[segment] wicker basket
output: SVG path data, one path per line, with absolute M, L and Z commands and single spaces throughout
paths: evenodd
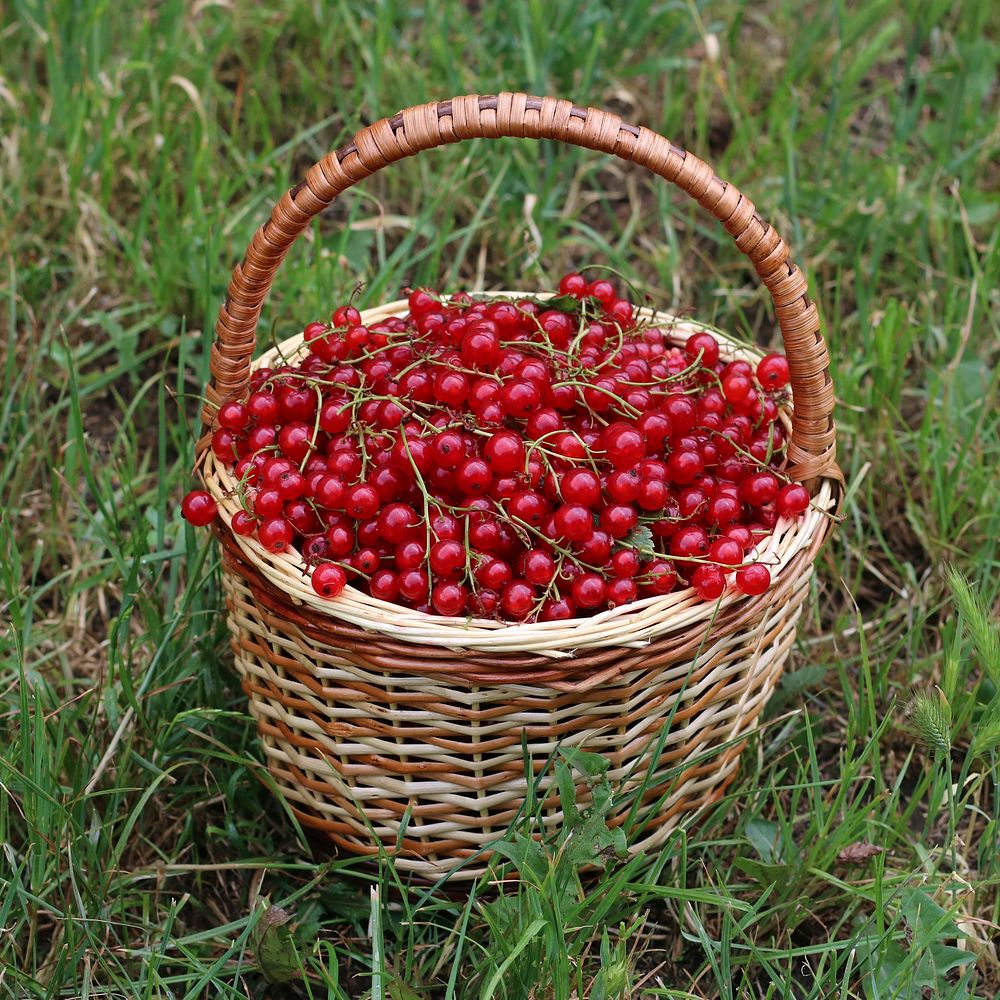
M 638 825 L 631 848 L 641 852 L 658 846 L 680 819 L 718 800 L 735 775 L 741 751 L 782 671 L 819 549 L 839 498 L 841 478 L 835 463 L 832 386 L 816 309 L 783 241 L 736 188 L 719 179 L 707 165 L 652 131 L 624 124 L 616 115 L 562 101 L 509 93 L 486 97 L 473 95 L 415 107 L 361 130 L 350 143 L 313 166 L 302 183 L 282 197 L 236 267 L 218 320 L 204 420 L 210 432 L 220 402 L 246 396 L 252 365 L 267 364 L 274 351 L 252 363 L 258 314 L 282 258 L 310 220 L 356 181 L 405 156 L 460 139 L 503 136 L 552 139 L 596 149 L 644 166 L 682 188 L 719 219 L 750 259 L 773 299 L 792 373 L 794 412 L 783 415 L 790 432 L 787 473 L 810 486 L 814 506 L 797 521 L 782 520 L 756 554 L 771 565 L 774 585 L 758 598 L 728 593 L 716 604 L 702 602 L 688 589 L 573 621 L 508 625 L 437 617 L 381 602 L 350 587 L 334 602 L 315 596 L 299 553 L 270 554 L 255 539 L 235 536 L 228 525 L 237 508 L 231 472 L 214 459 L 207 432 L 197 446 L 200 471 L 219 504 L 224 586 L 236 661 L 276 785 L 303 825 L 325 835 L 341 850 L 355 854 L 396 853 L 397 868 L 424 877 L 476 878 L 484 869 L 489 845 L 519 813 L 526 791 L 524 747 L 537 774 L 560 744 L 604 753 L 621 802 L 611 821 L 622 824 L 631 810 Z M 557 794 L 543 805 L 543 825 L 550 830 L 562 822 Z M 406 311 L 405 301 L 366 311 L 365 322 Z M 700 325 L 656 313 L 682 339 Z M 753 356 L 717 332 L 723 357 Z M 288 357 L 303 347 L 299 336 L 275 349 Z M 589 795 L 581 779 L 580 802 Z

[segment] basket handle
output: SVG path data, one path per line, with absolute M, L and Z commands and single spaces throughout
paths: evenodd
M 806 282 L 783 240 L 758 214 L 753 204 L 734 186 L 720 179 L 708 165 L 651 130 L 623 123 L 617 115 L 549 97 L 539 98 L 520 93 L 501 93 L 495 96 L 468 95 L 413 107 L 360 130 L 350 142 L 313 165 L 302 182 L 285 194 L 253 237 L 243 259 L 235 268 L 216 326 L 217 339 L 212 348 L 204 420 L 209 427 L 222 400 L 243 396 L 248 389 L 257 320 L 277 269 L 297 236 L 342 192 L 388 164 L 420 151 L 470 138 L 520 137 L 556 140 L 609 153 L 642 166 L 679 186 L 719 220 L 751 262 L 772 297 L 790 368 L 794 407 L 788 474 L 809 484 L 824 476 L 841 477 L 835 462 L 834 396 L 827 349 L 821 333 L 817 308 L 808 296 Z

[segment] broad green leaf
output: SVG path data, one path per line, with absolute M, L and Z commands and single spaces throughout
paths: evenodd
M 293 937 L 292 915 L 286 909 L 268 904 L 257 925 L 256 932 L 256 955 L 265 978 L 271 983 L 287 983 L 299 978 L 302 971 Z

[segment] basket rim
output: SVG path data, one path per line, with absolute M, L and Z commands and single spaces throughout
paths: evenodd
M 236 546 L 240 557 L 272 588 L 303 610 L 405 642 L 482 652 L 515 652 L 556 657 L 572 656 L 576 650 L 616 647 L 642 647 L 658 636 L 699 626 L 709 627 L 720 611 L 750 599 L 728 587 L 718 602 L 703 602 L 690 586 L 663 596 L 648 597 L 589 617 L 553 622 L 510 623 L 486 619 L 443 617 L 382 601 L 348 585 L 336 599 L 322 598 L 312 590 L 309 568 L 296 548 L 280 554 L 268 552 L 254 536 L 238 536 L 231 530 L 231 518 L 241 507 L 234 497 L 235 477 L 206 447 L 195 464 L 217 505 L 228 543 Z M 824 476 L 805 515 L 795 520 L 780 518 L 773 532 L 747 554 L 747 559 L 765 562 L 772 571 L 772 591 L 778 577 L 806 549 L 817 550 L 826 536 L 841 493 L 836 478 Z M 723 358 L 757 361 L 764 352 L 698 320 L 643 307 L 638 315 L 668 327 L 675 342 L 695 332 L 708 332 L 718 340 Z M 301 332 L 280 341 L 253 361 L 253 370 L 301 354 L 305 342 Z M 367 324 L 408 311 L 408 300 L 400 299 L 362 310 L 362 321 Z M 553 297 L 553 293 L 503 290 L 473 293 L 483 297 Z M 782 404 L 781 419 L 789 427 L 793 402 Z M 811 571 L 812 558 L 806 559 L 803 572 Z

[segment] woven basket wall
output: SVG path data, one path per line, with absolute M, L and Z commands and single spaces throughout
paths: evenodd
M 719 216 L 753 262 L 774 298 L 790 364 L 795 407 L 782 415 L 790 434 L 788 474 L 810 485 L 814 504 L 800 520 L 782 519 L 754 555 L 771 567 L 773 584 L 765 594 L 751 599 L 729 590 L 718 603 L 704 603 L 689 590 L 646 599 L 578 621 L 508 625 L 437 617 L 378 601 L 350 587 L 334 602 L 316 596 L 298 552 L 274 554 L 228 528 L 236 509 L 231 471 L 216 461 L 205 434 L 199 444 L 199 469 L 219 505 L 224 587 L 236 661 L 270 768 L 281 794 L 304 825 L 325 835 L 341 850 L 355 854 L 397 853 L 397 868 L 424 877 L 475 878 L 485 869 L 489 843 L 504 833 L 523 805 L 526 786 L 524 749 L 538 774 L 560 744 L 603 753 L 618 789 L 613 824 L 634 815 L 633 851 L 654 849 L 678 822 L 719 799 L 737 773 L 739 755 L 783 669 L 817 555 L 839 496 L 826 349 L 802 278 L 781 241 L 742 195 L 695 158 L 644 129 L 624 125 L 614 115 L 547 99 L 503 94 L 425 105 L 371 126 L 308 172 L 307 181 L 284 197 L 236 270 L 218 326 L 205 419 L 210 430 L 219 401 L 246 396 L 257 318 L 275 271 L 299 231 L 346 186 L 403 155 L 459 138 L 505 134 L 563 139 L 634 159 L 690 191 Z M 655 313 L 680 342 L 702 326 Z M 295 357 L 302 339 L 295 336 L 253 363 L 264 366 L 276 355 Z M 552 830 L 563 820 L 555 793 L 544 802 L 544 827 Z M 365 312 L 364 322 L 407 311 L 403 301 Z M 755 357 L 720 333 L 722 357 Z M 580 803 L 589 795 L 581 779 Z

